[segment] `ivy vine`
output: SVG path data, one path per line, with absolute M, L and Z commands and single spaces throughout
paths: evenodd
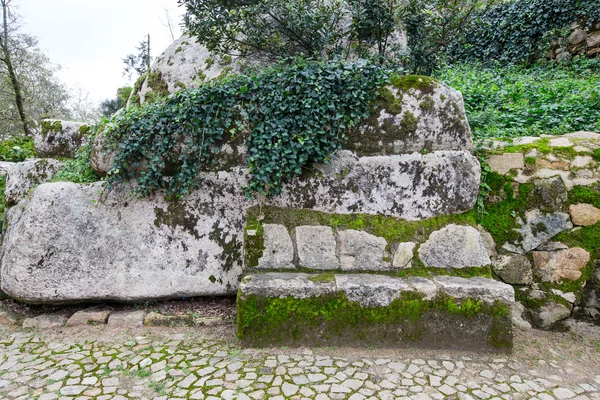
M 109 189 L 121 182 L 132 179 L 137 182 L 137 193 L 143 197 L 163 188 L 170 197 L 183 197 L 194 189 L 197 175 L 214 164 L 222 147 L 230 141 L 241 140 L 247 147 L 246 157 L 251 176 L 246 190 L 247 194 L 275 195 L 280 193 L 284 182 L 299 174 L 310 164 L 328 162 L 336 150 L 340 149 L 347 138 L 347 132 L 358 125 L 369 113 L 372 100 L 388 77 L 387 71 L 378 66 L 367 62 L 345 63 L 337 61 L 313 62 L 295 60 L 287 66 L 281 65 L 253 74 L 228 76 L 219 81 L 210 82 L 197 89 L 181 91 L 156 102 L 128 110 L 115 117 L 107 126 L 107 134 L 118 151 L 106 183 Z M 175 166 L 171 177 L 165 177 L 165 168 Z
M 498 62 L 503 65 L 517 63 L 529 63 L 543 55 L 548 46 L 547 39 L 548 34 L 555 30 L 567 27 L 575 21 L 587 27 L 600 21 L 600 0 L 521 0 L 515 1 L 502 2 L 494 7 L 488 8 L 475 18 L 472 28 L 465 33 L 462 41 L 451 47 L 450 52 L 454 61 L 478 61 L 483 63 Z

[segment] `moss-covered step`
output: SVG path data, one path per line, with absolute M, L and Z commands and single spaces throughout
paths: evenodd
M 237 299 L 238 335 L 244 345 L 260 347 L 279 346 L 306 346 L 395 347 L 399 348 L 416 347 L 438 349 L 464 349 L 497 352 L 510 352 L 512 348 L 512 329 L 510 309 L 515 300 L 512 286 L 487 278 L 466 278 L 442 276 L 429 279 L 417 277 L 403 278 L 366 274 L 343 274 L 265 273 L 247 276 L 242 280 Z

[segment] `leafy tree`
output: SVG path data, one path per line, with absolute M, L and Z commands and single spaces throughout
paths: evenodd
M 117 97 L 113 99 L 108 99 L 100 103 L 100 114 L 104 117 L 109 118 L 125 106 L 133 88 L 128 86 L 117 89 Z
M 407 35 L 408 47 L 410 52 L 404 61 L 404 68 L 415 73 L 429 74 L 446 61 L 448 48 L 459 42 L 464 36 L 468 29 L 477 23 L 477 13 L 487 7 L 497 4 L 501 0 L 408 0 L 399 7 L 399 16 Z
M 150 35 L 148 35 L 146 39 L 140 42 L 137 47 L 137 53 L 128 55 L 124 58 L 122 60 L 125 65 L 123 75 L 131 78 L 134 71 L 139 77 L 150 70 L 150 66 L 152 59 L 150 53 Z
M 179 0 L 179 4 L 186 6 L 185 25 L 191 35 L 213 52 L 224 54 L 258 58 L 269 61 L 298 56 L 320 60 L 326 60 L 336 57 L 351 58 L 357 55 L 361 57 L 369 56 L 373 47 L 375 55 L 382 58 L 388 49 L 390 34 L 396 29 L 395 12 L 399 0 Z
M 0 136 L 27 136 L 32 134 L 41 118 L 68 118 L 70 113 L 67 104 L 69 94 L 66 88 L 55 75 L 59 67 L 51 63 L 47 56 L 39 49 L 37 39 L 19 32 L 19 17 L 11 11 L 12 0 L 1 0 L 3 29 L 0 33 Z

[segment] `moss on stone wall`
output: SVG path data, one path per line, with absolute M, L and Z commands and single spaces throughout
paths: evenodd
M 299 226 L 312 225 L 330 226 L 336 231 L 349 229 L 363 231 L 385 239 L 388 243 L 388 253 L 395 244 L 406 242 L 418 242 L 417 247 L 414 252 L 412 267 L 407 268 L 375 273 L 383 275 L 402 277 L 416 276 L 429 277 L 443 275 L 458 276 L 467 278 L 475 276 L 492 277 L 490 267 L 456 268 L 442 268 L 426 267 L 418 258 L 418 247 L 427 240 L 432 232 L 440 229 L 450 224 L 477 226 L 476 213 L 472 211 L 464 214 L 439 216 L 423 221 L 408 221 L 396 218 L 379 215 L 363 214 L 333 214 L 313 210 L 284 208 L 269 206 L 258 206 L 248 209 L 247 224 L 245 231 L 245 263 L 246 273 L 257 267 L 264 250 L 263 231 L 263 224 L 279 224 L 285 226 L 292 236 L 293 229 Z M 295 272 L 315 273 L 320 271 L 298 267 Z
M 512 345 L 512 332 L 508 307 L 498 301 L 491 305 L 475 299 L 456 300 L 442 295 L 433 300 L 424 300 L 420 293 L 406 293 L 386 307 L 363 307 L 358 303 L 349 301 L 345 294 L 339 294 L 299 299 L 291 297 L 281 298 L 269 298 L 252 295 L 246 296 L 240 293 L 237 300 L 238 336 L 245 344 L 255 346 L 290 345 L 386 345 L 409 347 L 419 343 L 429 347 L 447 347 L 448 343 L 444 339 L 464 335 L 461 339 L 472 348 L 481 348 L 509 350 Z M 478 327 L 472 331 L 463 327 L 472 323 Z M 457 340 L 453 345 L 460 345 L 461 340 Z

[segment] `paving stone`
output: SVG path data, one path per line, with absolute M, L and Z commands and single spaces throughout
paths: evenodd
M 145 318 L 148 314 L 148 312 L 144 310 L 137 310 L 135 311 L 125 311 L 113 312 L 109 315 L 108 319 L 107 326 L 113 328 L 138 328 L 143 326 Z
M 194 326 L 194 319 L 191 314 L 173 315 L 163 315 L 155 312 L 151 312 L 144 318 L 144 326 L 157 327 L 175 327 Z
M 83 310 L 77 312 L 70 317 L 66 323 L 67 326 L 90 325 L 101 325 L 105 324 L 110 314 L 110 311 L 104 310 L 96 311 L 98 310 Z
M 68 319 L 68 316 L 63 313 L 55 313 L 53 314 L 45 314 L 37 317 L 31 318 L 26 318 L 23 322 L 22 328 L 48 329 L 60 327 L 64 326 Z

